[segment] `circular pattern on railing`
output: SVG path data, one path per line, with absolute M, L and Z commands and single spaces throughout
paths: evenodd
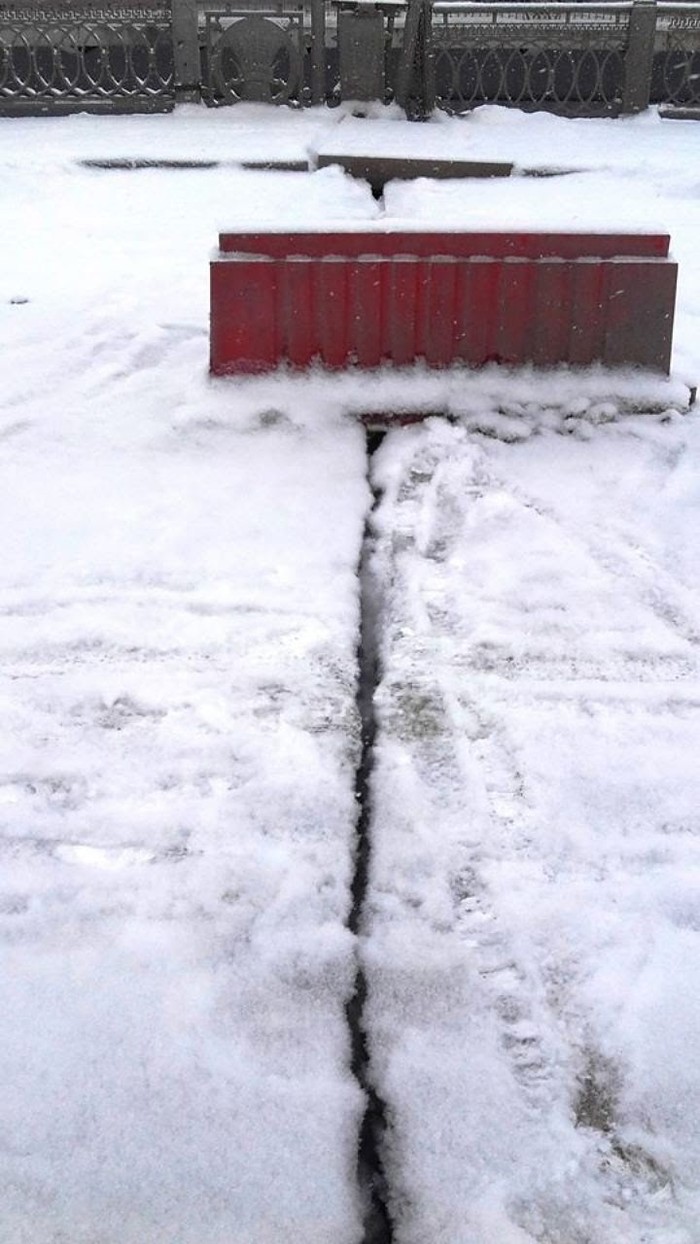
M 249 15 L 224 28 L 214 44 L 211 59 L 211 80 L 215 96 L 227 102 L 245 100 L 261 102 L 282 103 L 290 99 L 299 89 L 302 71 L 301 57 L 294 41 L 284 26 L 275 20 L 257 15 Z
M 616 49 L 584 49 L 570 50 L 537 46 L 509 47 L 475 47 L 456 44 L 438 44 L 435 48 L 435 74 L 437 99 L 442 107 L 455 112 L 472 107 L 484 101 L 524 106 L 543 106 L 552 108 L 611 111 L 619 107 L 624 79 L 624 62 L 622 53 Z
M 114 98 L 164 94 L 172 89 L 173 75 L 172 37 L 168 28 L 154 23 L 136 23 L 125 21 L 64 23 L 53 21 L 41 23 L 1 24 L 0 29 L 0 97 L 22 99 L 47 97 L 53 99 Z
M 662 63 L 662 87 L 664 100 L 677 105 L 700 105 L 700 52 L 678 47 L 667 52 Z

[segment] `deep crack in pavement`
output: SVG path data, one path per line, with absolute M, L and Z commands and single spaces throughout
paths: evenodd
M 358 654 L 358 680 L 357 703 L 361 724 L 361 754 L 356 776 L 356 796 L 358 808 L 356 856 L 349 927 L 356 938 L 361 936 L 371 854 L 371 777 L 376 727 L 374 712 L 374 693 L 379 675 L 377 643 L 377 588 L 371 568 L 373 534 L 372 529 L 373 506 L 366 524 L 359 567 L 361 615 Z M 346 1009 L 352 1044 L 352 1071 L 366 1096 L 367 1104 L 360 1131 L 357 1178 L 364 1205 L 363 1244 L 389 1244 L 393 1239 L 393 1226 L 388 1208 L 388 1192 L 382 1157 L 383 1143 L 387 1126 L 385 1105 L 372 1085 L 369 1072 L 370 1056 L 364 1024 L 367 984 L 361 957 L 359 957 L 354 990 Z M 368 470 L 373 452 L 381 445 L 383 433 L 371 430 L 367 434 Z

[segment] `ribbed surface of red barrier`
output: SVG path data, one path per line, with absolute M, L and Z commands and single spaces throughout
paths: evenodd
M 216 374 L 262 372 L 284 363 L 303 368 L 316 361 L 330 368 L 409 364 L 419 359 L 436 368 L 459 362 L 473 367 L 493 362 L 511 365 L 589 364 L 636 365 L 668 373 L 677 270 L 668 256 L 667 235 L 622 235 L 375 232 L 358 230 L 339 233 L 245 233 L 220 235 L 221 251 L 211 268 L 211 370 Z

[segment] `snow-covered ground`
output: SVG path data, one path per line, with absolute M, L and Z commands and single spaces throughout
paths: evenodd
M 293 409 L 274 390 L 242 407 L 231 388 L 207 382 L 207 268 L 210 245 L 247 185 L 248 208 L 268 193 L 263 175 L 109 174 L 56 168 L 52 146 L 24 150 L 34 127 L 1 127 L 16 167 L 2 174 L 2 592 L 2 882 L 0 1239 L 85 1244 L 261 1244 L 286 1239 L 355 1241 L 360 1227 L 353 1165 L 362 1098 L 349 1072 L 349 1040 L 343 1008 L 355 975 L 353 940 L 347 929 L 355 819 L 357 562 L 368 498 L 363 434 L 329 403 Z M 298 213 L 352 212 L 372 198 L 331 176 L 291 180 Z M 84 127 L 88 150 L 99 149 L 101 122 L 57 122 L 48 137 Z M 175 118 L 151 128 L 151 148 L 158 151 Z M 283 209 L 289 195 L 285 179 L 272 189 Z M 120 142 L 131 153 L 128 121 Z
M 393 1117 L 390 1174 L 402 1241 L 459 1244 L 522 1241 L 693 1241 L 700 1238 L 700 1076 L 696 1054 L 700 1019 L 700 818 L 699 507 L 700 453 L 691 425 L 630 417 L 601 428 L 582 422 L 569 437 L 548 428 L 515 445 L 437 421 L 389 435 L 376 459 L 375 477 L 384 495 L 376 516 L 375 576 L 385 586 L 376 756 L 373 885 L 366 927 L 375 1075 Z
M 216 112 L 186 106 L 171 116 L 0 121 L 0 309 L 2 743 L 0 767 L 0 1239 L 8 1244 L 357 1244 L 363 1233 L 354 1159 L 364 1099 L 352 1075 L 345 1011 L 359 957 L 369 978 L 368 1039 L 372 1075 L 388 1109 L 387 1169 L 400 1244 L 696 1244 L 700 1237 L 698 718 L 700 436 L 696 414 L 679 414 L 700 371 L 700 130 L 650 113 L 634 120 L 574 122 L 484 108 L 469 118 L 409 126 L 392 111 L 361 121 L 325 109 L 300 112 L 241 106 Z M 673 379 L 653 385 L 658 414 L 625 413 L 644 380 L 590 376 L 275 377 L 238 383 L 208 380 L 208 258 L 219 228 L 236 224 L 365 221 L 668 228 L 680 273 Z M 364 440 L 353 410 L 422 404 L 453 416 L 389 434 L 374 460 L 373 574 L 381 603 L 370 888 L 359 940 L 348 932 L 356 814 L 358 563 L 371 500 Z M 389 186 L 382 205 L 334 168 L 306 174 L 242 171 L 241 159 L 307 159 L 342 142 L 514 161 L 520 170 L 578 169 L 560 177 Z M 221 161 L 211 169 L 104 171 L 80 162 L 113 158 Z

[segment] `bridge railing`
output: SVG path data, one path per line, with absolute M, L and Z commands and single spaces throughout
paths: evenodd
M 171 108 L 179 100 L 199 100 L 217 106 L 248 100 L 302 105 L 346 98 L 399 100 L 414 117 L 437 108 L 457 113 L 488 102 L 583 116 L 638 112 L 653 102 L 691 111 L 700 109 L 700 0 L 683 3 L 649 0 L 535 3 L 501 0 L 299 0 L 123 0 L 0 0 L 0 115 L 26 112 L 151 110 Z
M 174 98 L 174 64 L 171 7 L 145 4 L 134 5 L 48 6 L 0 6 L 0 114 L 80 110 L 84 106 L 96 111 L 155 110 L 170 107 Z

